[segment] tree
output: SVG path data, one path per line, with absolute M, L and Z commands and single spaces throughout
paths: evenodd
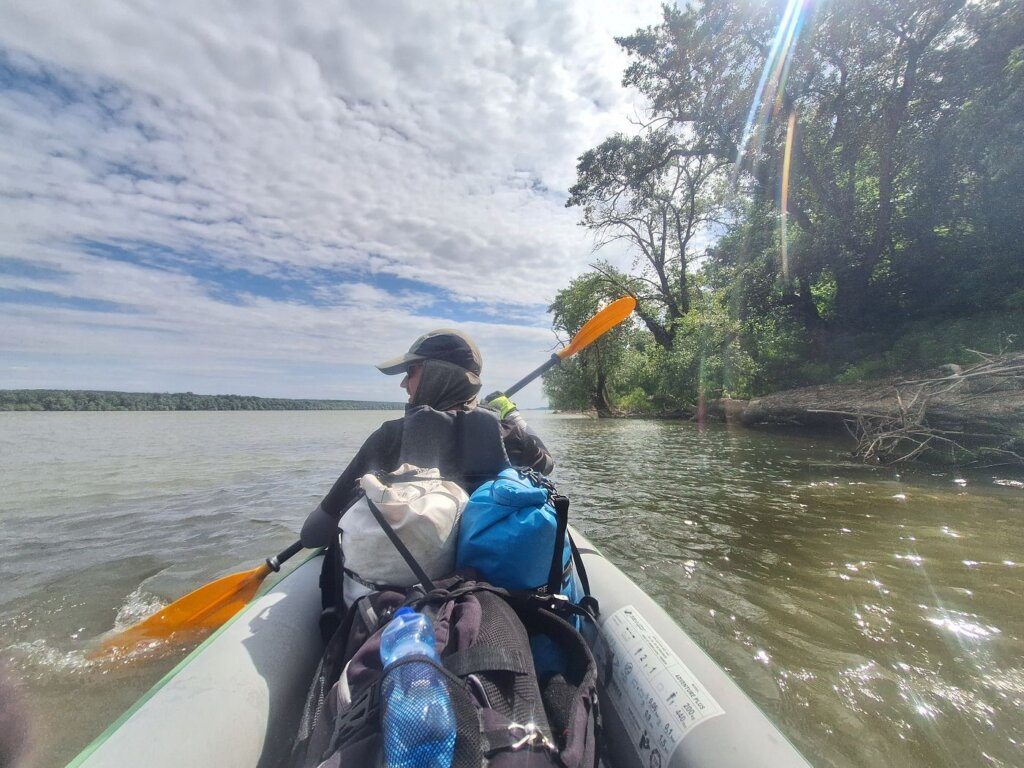
M 700 237 L 721 221 L 721 183 L 727 163 L 711 157 L 675 155 L 671 153 L 672 136 L 660 130 L 630 139 L 618 133 L 579 158 L 577 183 L 571 188 L 567 207 L 582 208 L 582 225 L 596 232 L 599 247 L 615 241 L 625 241 L 636 254 L 635 274 L 628 277 L 601 261 L 592 266 L 620 291 L 632 295 L 638 302 L 637 313 L 662 347 L 671 350 L 674 337 L 673 325 L 690 311 L 688 269 L 695 256 L 694 247 Z
M 781 185 L 781 160 L 788 140 L 794 161 L 787 181 L 787 215 L 804 236 L 782 289 L 788 303 L 815 323 L 811 287 L 826 270 L 835 281 L 836 321 L 849 327 L 871 326 L 882 314 L 878 311 L 891 295 L 887 265 L 906 251 L 896 239 L 903 211 L 899 203 L 910 194 L 908 169 L 913 159 L 907 150 L 919 128 L 933 120 L 940 105 L 923 97 L 944 51 L 965 30 L 964 0 L 862 0 L 818 6 L 813 18 L 802 20 L 786 12 L 796 6 L 777 0 L 762 0 L 741 5 L 727 0 L 707 0 L 682 10 L 666 7 L 662 24 L 619 40 L 633 58 L 624 83 L 638 87 L 652 102 L 649 125 L 675 136 L 675 144 L 665 146 L 664 158 L 704 155 L 734 163 L 737 183 L 746 177 L 760 193 L 772 196 Z M 775 35 L 791 23 L 792 45 L 774 45 Z
M 1024 207 L 1024 155 L 1019 138 L 1024 134 L 1024 10 L 1019 3 L 990 2 L 968 5 L 959 37 L 934 56 L 934 75 L 928 79 L 925 97 L 933 104 L 934 120 L 921 127 L 910 148 L 913 159 L 910 180 L 914 194 L 903 202 L 905 216 L 901 236 L 918 246 L 908 250 L 895 264 L 909 315 L 923 318 L 935 313 L 935 296 L 942 296 L 941 310 L 948 315 L 972 314 L 979 303 L 991 307 L 1012 301 L 1024 286 L 1024 221 L 1019 214 Z
M 613 379 L 625 352 L 625 333 L 628 328 L 620 324 L 572 358 L 546 373 L 544 377 L 544 389 L 553 408 L 568 410 L 594 409 L 601 415 L 610 415 L 615 409 Z M 573 280 L 567 288 L 559 291 L 548 311 L 553 314 L 552 326 L 567 343 L 607 301 L 616 298 L 606 277 L 598 272 L 585 274 Z
M 589 291 L 633 294 L 647 337 L 625 336 L 613 378 L 568 368 L 556 391 L 606 392 L 603 405 L 644 402 L 669 410 L 682 410 L 693 397 L 741 393 L 758 394 L 806 383 L 859 380 L 957 360 L 968 345 L 1000 349 L 1005 339 L 1024 335 L 1024 145 L 1024 6 L 1011 0 L 862 0 L 817 5 L 788 0 L 697 0 L 689 5 L 664 8 L 661 22 L 618 40 L 631 59 L 623 80 L 647 96 L 649 107 L 633 135 L 615 134 L 581 156 L 567 205 L 581 209 L 581 224 L 593 231 L 598 246 L 627 243 L 635 259 L 629 270 L 597 260 Z

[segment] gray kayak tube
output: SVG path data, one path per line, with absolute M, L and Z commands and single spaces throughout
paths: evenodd
M 277 766 L 287 757 L 302 711 L 308 689 L 323 650 L 318 624 L 321 607 L 319 581 L 323 557 L 311 557 L 263 593 L 187 657 L 79 755 L 68 768 L 122 768 L 133 765 L 161 768 L 213 766 L 220 768 L 247 768 Z
M 607 559 L 583 536 L 574 531 L 572 536 L 580 549 L 592 592 L 600 602 L 599 637 L 592 642 L 602 682 L 601 709 L 606 744 L 615 768 L 677 768 L 699 766 L 722 768 L 809 768 L 809 763 L 720 666 L 707 655 L 658 604 Z

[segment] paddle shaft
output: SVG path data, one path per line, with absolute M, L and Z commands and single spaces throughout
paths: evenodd
M 547 361 L 503 392 L 506 397 L 510 397 L 541 375 L 566 358 L 575 354 L 591 344 L 630 315 L 636 306 L 634 297 L 626 296 L 618 299 L 602 309 L 588 321 L 583 326 L 574 336 L 569 345 L 554 353 Z
M 507 389 L 503 391 L 506 397 L 510 397 L 519 391 L 538 377 L 560 362 L 561 358 L 556 354 L 552 354 L 550 358 L 537 368 Z
M 268 558 L 264 561 L 271 571 L 278 572 L 282 563 L 289 559 L 304 548 L 300 540 L 295 542 L 277 555 Z

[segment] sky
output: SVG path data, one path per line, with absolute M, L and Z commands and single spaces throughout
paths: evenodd
M 0 388 L 49 388 L 388 400 L 405 399 L 396 379 L 382 376 L 372 364 L 404 352 L 418 335 L 437 327 L 458 327 L 477 339 L 483 353 L 485 390 L 506 387 L 545 360 L 557 345 L 546 309 L 556 293 L 594 260 L 592 237 L 564 205 L 579 155 L 616 131 L 630 131 L 644 101 L 620 83 L 627 59 L 613 39 L 660 20 L 660 2 L 601 0 L 513 2 L 356 2 L 100 0 L 0 0 Z M 516 398 L 524 408 L 544 404 L 539 381 Z

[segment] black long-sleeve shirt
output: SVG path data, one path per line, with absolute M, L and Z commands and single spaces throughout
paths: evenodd
M 396 470 L 401 464 L 402 445 L 405 417 L 386 422 L 370 435 L 320 503 L 320 507 L 329 514 L 339 516 L 354 500 L 357 494 L 358 481 L 364 474 L 381 471 L 388 472 Z M 554 461 L 541 440 L 516 411 L 500 422 L 501 438 L 511 466 L 533 469 L 546 475 L 554 469 Z M 468 493 L 474 488 L 467 488 Z

